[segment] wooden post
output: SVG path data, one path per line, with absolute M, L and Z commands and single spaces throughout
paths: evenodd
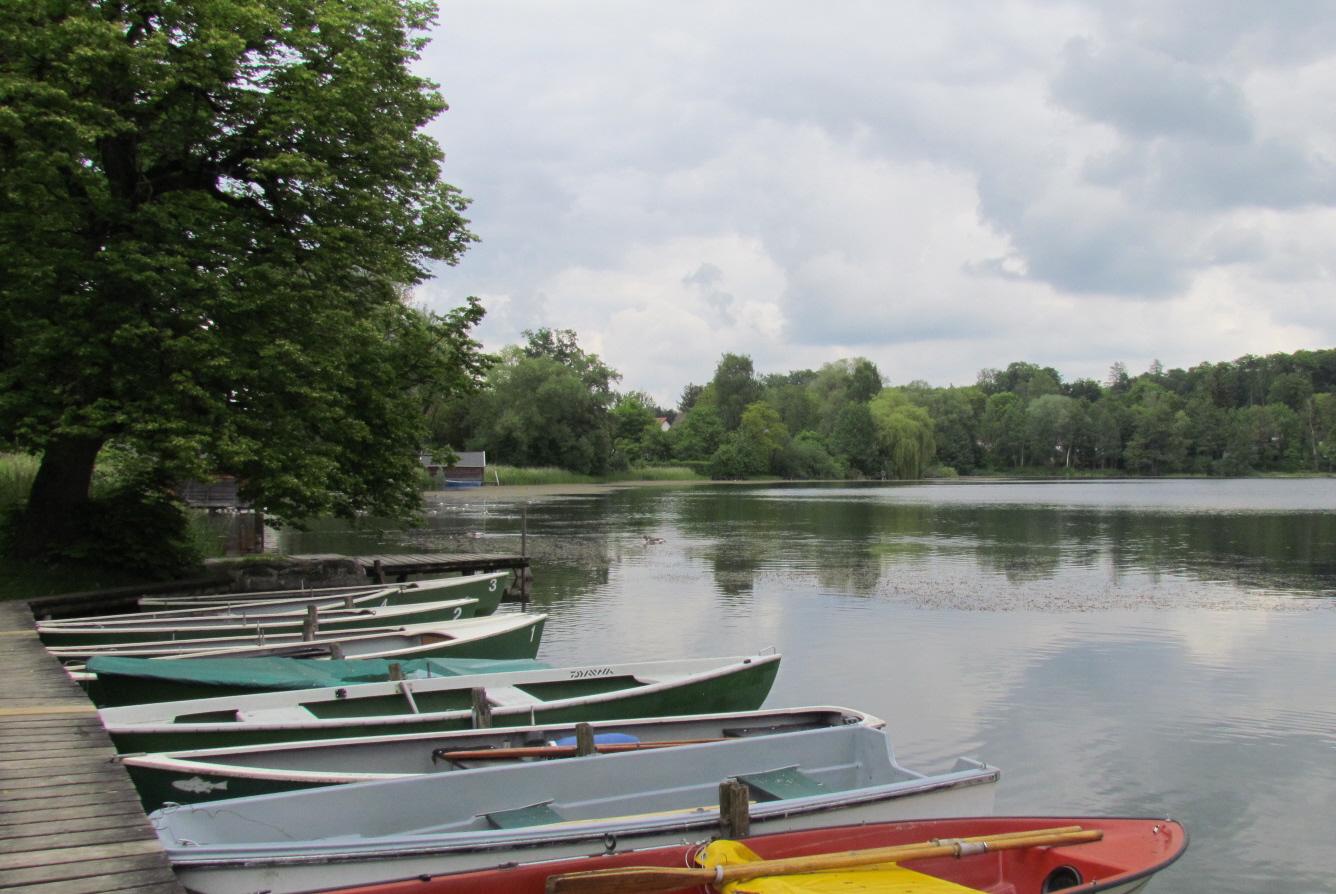
M 336 641 L 330 643 L 330 660 L 343 660 L 345 656 L 341 644 Z
M 748 837 L 750 833 L 749 798 L 749 790 L 746 784 L 736 779 L 722 781 L 719 786 L 720 808 L 719 823 L 721 837 L 735 839 Z
M 472 699 L 473 728 L 478 729 L 488 729 L 492 727 L 491 706 L 487 699 L 485 688 L 478 687 L 471 689 Z
M 529 568 L 527 548 L 527 505 L 522 508 L 521 547 L 521 554 L 522 566 L 516 572 L 521 592 L 521 610 L 526 612 L 530 594 L 530 585 L 532 578 Z
M 388 670 L 388 679 L 391 681 L 402 681 L 404 677 L 403 669 L 401 664 L 397 662 L 389 663 Z
M 314 640 L 317 627 L 317 608 L 315 604 L 308 604 L 306 616 L 303 626 L 303 640 L 308 642 Z
M 597 750 L 592 726 L 586 722 L 576 724 L 576 741 L 575 752 L 576 756 L 586 756 L 595 754 Z
M 382 562 L 380 559 L 374 559 L 373 564 L 372 571 L 375 582 L 382 585 L 386 583 Z

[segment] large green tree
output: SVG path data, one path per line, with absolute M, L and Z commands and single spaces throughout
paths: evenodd
M 279 519 L 366 512 L 401 515 L 414 508 L 424 400 L 433 393 L 469 387 L 484 362 L 468 332 L 483 314 L 476 301 L 443 317 L 416 310 L 405 299 L 408 287 L 425 279 L 431 262 L 455 263 L 472 238 L 461 215 L 467 201 L 439 178 L 442 153 L 420 129 L 446 107 L 436 87 L 410 71 L 435 10 L 412 0 L 0 0 L 0 340 L 0 441 L 43 457 L 19 531 L 21 544 L 40 548 L 61 538 L 89 504 L 89 480 L 102 447 L 113 442 L 149 460 L 161 478 L 213 472 L 237 474 L 247 495 Z
M 503 349 L 500 362 L 489 371 L 485 391 L 468 400 L 471 431 L 465 444 L 471 449 L 486 450 L 490 460 L 517 466 L 552 466 L 583 474 L 602 474 L 609 469 L 619 418 L 609 413 L 617 398 L 611 386 L 621 377 L 597 356 L 580 348 L 573 330 L 525 330 L 526 344 Z

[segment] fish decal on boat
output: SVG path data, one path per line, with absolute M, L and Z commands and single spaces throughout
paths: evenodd
M 212 783 L 196 776 L 189 779 L 176 780 L 171 783 L 172 787 L 183 792 L 194 794 L 204 794 L 214 791 L 226 791 L 228 784 L 227 780 Z

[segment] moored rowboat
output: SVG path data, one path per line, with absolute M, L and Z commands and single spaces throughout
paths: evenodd
M 719 780 L 736 779 L 751 790 L 750 821 L 753 831 L 786 831 L 823 826 L 837 819 L 855 823 L 990 813 L 998 770 L 962 757 L 950 771 L 927 777 L 896 764 L 886 732 L 866 726 L 846 726 L 787 734 L 637 751 L 567 761 L 529 763 L 226 800 L 154 811 L 150 818 L 183 886 L 199 894 L 243 894 L 263 890 L 283 894 L 498 867 L 518 860 L 552 860 L 708 838 L 719 822 Z
M 253 598 L 243 595 L 191 606 L 68 618 L 39 620 L 36 626 L 39 632 L 56 632 L 69 628 L 87 628 L 110 629 L 168 624 L 221 617 L 239 619 L 285 615 L 305 615 L 313 605 L 319 611 L 380 607 L 393 607 L 460 599 L 474 599 L 473 615 L 490 615 L 499 603 L 505 571 L 485 575 L 424 581 L 417 585 L 386 585 L 326 594 L 308 593 Z
M 174 660 L 179 658 L 214 657 L 376 658 L 399 659 L 439 656 L 467 658 L 531 658 L 537 655 L 546 614 L 507 613 L 481 618 L 471 618 L 453 622 L 380 628 L 355 633 L 318 632 L 310 639 L 301 634 L 231 637 L 47 649 L 71 670 L 82 670 L 87 660 L 100 655 Z
M 473 598 L 479 600 L 477 615 L 491 614 L 497 607 L 506 587 L 505 580 L 512 572 L 499 571 L 398 583 L 374 584 L 330 588 L 213 594 L 146 596 L 138 598 L 140 609 L 152 612 L 168 610 L 216 610 L 268 603 L 283 602 L 304 605 L 312 601 L 343 600 L 350 595 L 355 597 L 369 593 L 389 593 L 387 604 L 393 605 L 447 598 L 439 591 L 448 590 L 448 598 Z
M 242 636 L 246 635 L 267 636 L 301 632 L 313 620 L 316 630 L 328 633 L 350 633 L 372 628 L 450 622 L 473 617 L 477 604 L 474 599 L 452 599 L 395 606 L 363 606 L 350 609 L 340 606 L 271 614 L 244 616 L 209 614 L 140 620 L 132 618 L 77 625 L 65 622 L 38 622 L 37 629 L 42 642 L 50 648 L 70 648 L 88 645 L 117 645 Z
M 831 857 L 867 856 L 867 851 L 957 841 L 983 838 L 993 840 L 986 853 L 937 856 L 900 859 L 888 877 L 855 860 L 843 864 L 858 867 L 856 873 L 825 870 L 819 874 L 779 876 L 786 887 L 767 886 L 772 876 L 731 883 L 724 891 L 847 892 L 877 891 L 904 894 L 1039 894 L 1069 889 L 1087 894 L 1135 894 L 1183 855 L 1189 842 L 1183 825 L 1163 818 L 1031 817 L 950 818 L 820 828 L 747 837 L 736 842 L 765 861 L 798 859 L 808 868 Z M 678 845 L 541 863 L 525 860 L 502 869 L 444 874 L 368 886 L 331 889 L 328 894 L 584 894 L 604 894 L 615 883 L 614 890 L 664 894 L 696 894 L 707 889 L 691 871 L 703 849 L 701 844 Z M 1069 844 L 1036 844 L 1046 830 L 1078 839 Z M 661 870 L 658 878 L 638 872 L 643 867 Z M 716 852 L 734 842 L 715 842 Z M 674 887 L 651 887 L 652 883 L 670 884 L 680 882 Z M 749 862 L 724 863 L 726 870 Z M 601 880 L 586 873 L 605 873 Z M 857 887 L 860 882 L 882 887 Z M 839 887 L 815 887 L 821 882 Z
M 319 658 L 259 657 L 146 658 L 94 654 L 83 668 L 93 679 L 89 693 L 99 707 L 240 695 L 254 692 L 311 689 L 405 678 L 466 675 L 527 670 L 549 669 L 551 665 L 531 658 L 491 659 L 436 657 L 392 659 L 363 657 L 344 659 Z M 483 626 L 503 630 L 506 622 L 518 616 L 502 614 Z
M 436 733 L 291 742 L 150 754 L 133 754 L 120 757 L 149 812 L 168 802 L 193 803 L 331 785 L 393 779 L 412 775 L 441 773 L 527 760 L 562 760 L 576 755 L 577 726 L 569 723 Z M 854 725 L 885 726 L 881 719 L 849 708 L 813 706 L 797 708 L 601 721 L 584 724 L 597 753 L 608 753 L 669 744 L 761 736 L 777 736 L 813 729 Z
M 120 752 L 170 751 L 308 739 L 467 729 L 477 725 L 480 712 L 485 712 L 494 727 L 758 709 L 768 694 L 779 667 L 779 654 L 600 665 L 462 677 L 421 679 L 105 708 L 100 713 L 103 724 Z

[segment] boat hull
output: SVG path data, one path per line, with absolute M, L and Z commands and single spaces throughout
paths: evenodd
M 204 657 L 254 657 L 333 658 L 339 652 L 343 658 L 398 658 L 447 657 L 499 659 L 535 657 L 547 615 L 515 613 L 436 624 L 409 625 L 343 633 L 318 633 L 309 640 L 299 633 L 263 637 L 238 637 L 115 646 L 87 646 L 47 650 L 70 669 L 83 669 L 84 663 L 96 656 L 138 657 L 165 660 Z
M 165 704 L 161 711 L 145 712 L 140 705 L 102 710 L 101 720 L 121 753 L 171 751 L 300 740 L 462 730 L 474 727 L 473 688 L 487 688 L 490 697 L 501 698 L 502 693 L 523 698 L 492 707 L 491 724 L 498 727 L 753 710 L 758 709 L 769 693 L 778 670 L 779 655 L 764 655 L 709 663 L 709 671 L 644 686 L 635 675 L 651 663 L 561 669 L 534 677 L 507 674 L 485 675 L 485 681 L 470 683 L 467 679 L 406 681 L 402 684 L 366 684 L 347 688 L 344 697 L 336 689 L 304 690 L 297 699 L 285 692 Z M 409 709 L 403 687 L 411 691 L 416 712 Z
M 1187 849 L 1187 831 L 1176 822 L 1150 818 L 1022 817 L 972 817 L 861 825 L 843 825 L 740 839 L 742 843 L 764 859 L 778 859 L 957 838 L 1078 825 L 1103 832 L 1101 841 L 1062 847 L 1000 851 L 984 856 L 906 861 L 907 868 L 991 894 L 1043 891 L 1044 880 L 1060 867 L 1069 866 L 1082 874 L 1081 894 L 1134 894 L 1145 889 L 1155 874 L 1171 866 Z M 544 894 L 548 877 L 565 873 L 653 866 L 675 869 L 695 865 L 693 858 L 698 845 L 678 845 L 661 848 L 582 856 L 577 859 L 538 864 L 521 857 L 520 862 L 501 869 L 446 874 L 357 888 L 345 887 L 331 890 L 328 894 L 442 894 Z M 693 885 L 663 894 L 699 894 L 702 888 Z
M 220 657 L 157 659 L 114 656 L 93 656 L 83 668 L 89 678 L 85 687 L 96 706 L 103 707 L 233 696 L 269 691 L 286 691 L 390 680 L 393 672 L 410 679 L 543 669 L 552 666 L 529 657 L 512 659 L 434 658 L 371 658 L 333 659 L 262 657 L 254 658 Z M 531 644 L 522 630 L 516 647 L 526 651 Z M 492 644 L 489 650 L 504 649 L 501 645 Z
M 302 633 L 309 620 L 303 613 L 287 613 L 239 618 L 223 615 L 150 621 L 140 624 L 133 622 L 105 622 L 83 626 L 58 626 L 39 623 L 38 632 L 43 644 L 50 648 L 77 648 L 83 646 L 104 646 L 111 648 L 186 640 L 197 641 L 241 636 L 270 637 Z M 348 609 L 330 608 L 315 612 L 316 630 L 326 634 L 350 634 L 378 627 L 446 623 L 474 617 L 477 601 L 470 599 L 451 599 L 432 602 L 393 606 Z
M 169 802 L 194 803 L 319 787 L 498 766 L 504 760 L 572 759 L 573 748 L 546 747 L 577 736 L 575 724 L 560 724 L 444 733 L 281 743 L 250 747 L 125 755 L 120 758 L 149 812 Z M 650 746 L 660 743 L 781 735 L 818 728 L 858 725 L 884 727 L 883 720 L 853 709 L 825 706 L 593 722 L 588 724 L 598 740 L 617 739 L 623 748 Z M 463 753 L 486 752 L 485 759 Z
M 183 596 L 145 596 L 138 600 L 141 609 L 148 611 L 217 609 L 278 601 L 307 603 L 312 600 L 340 599 L 347 594 L 388 591 L 386 605 L 399 605 L 446 598 L 472 598 L 478 600 L 477 615 L 485 616 L 495 611 L 504 595 L 507 578 L 512 576 L 511 572 L 501 571 L 399 583 L 376 584 L 348 587 L 335 587 L 312 590 L 214 594 Z
M 927 777 L 895 765 L 885 732 L 865 727 L 852 727 L 629 753 L 560 763 L 533 764 L 224 801 L 153 812 L 154 825 L 182 884 L 201 894 L 245 894 L 261 890 L 282 894 L 495 867 L 506 862 L 571 858 L 616 848 L 644 848 L 709 838 L 719 823 L 719 780 L 768 772 L 787 763 L 797 765 L 817 788 L 788 797 L 754 793 L 749 819 L 755 832 L 787 832 L 829 825 L 991 813 L 998 770 L 962 758 L 950 772 Z

